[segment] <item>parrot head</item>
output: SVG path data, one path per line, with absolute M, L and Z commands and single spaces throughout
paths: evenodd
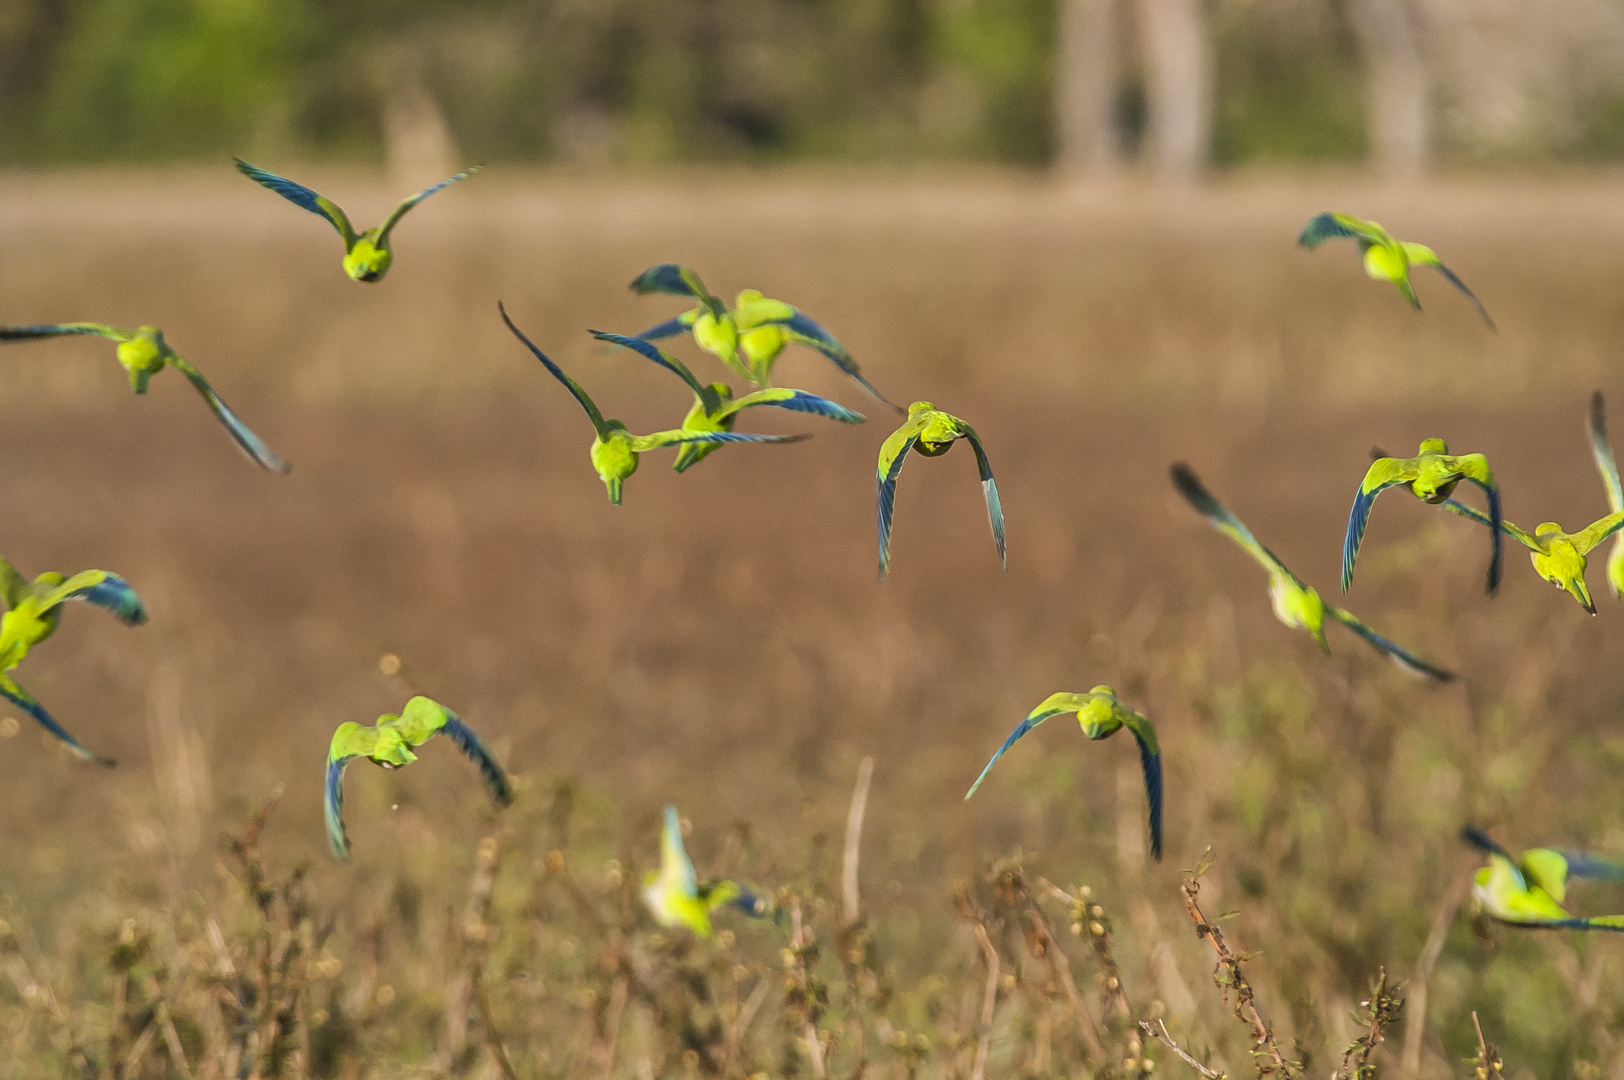
M 1545 551 L 1531 553 L 1531 560 L 1536 571 L 1543 579 L 1573 596 L 1590 614 L 1595 615 L 1596 610 L 1585 580 L 1586 559 L 1557 523 L 1547 522 L 1540 524 L 1535 531 L 1535 537 L 1544 545 Z
M 127 371 L 132 389 L 136 394 L 145 394 L 150 377 L 163 367 L 167 349 L 160 329 L 152 326 L 141 326 L 133 337 L 118 344 L 116 352 L 118 361 Z
M 345 255 L 344 268 L 348 276 L 354 280 L 364 282 L 376 282 L 384 276 L 392 263 L 392 253 L 386 243 L 379 245 L 378 232 L 374 229 L 363 234 Z
M 391 727 L 380 727 L 380 733 L 377 745 L 369 756 L 372 761 L 387 769 L 399 768 L 417 760 L 417 756 L 413 753 L 397 730 Z

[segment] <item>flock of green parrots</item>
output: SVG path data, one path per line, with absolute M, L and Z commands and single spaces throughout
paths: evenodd
M 497 304 L 503 323 L 583 407 L 595 430 L 589 460 L 616 505 L 644 453 L 674 446 L 679 474 L 725 444 L 787 442 L 807 438 L 734 432 L 743 409 L 766 405 L 854 424 L 865 417 L 815 393 L 773 386 L 774 363 L 790 344 L 806 345 L 828 359 L 883 405 L 906 418 L 880 447 L 876 475 L 879 577 L 886 577 L 897 479 L 910 451 L 936 458 L 963 438 L 974 452 L 998 555 L 1007 567 L 1003 513 L 988 454 L 971 424 L 922 400 L 900 409 L 867 381 L 845 346 L 804 312 L 753 290 L 740 291 L 731 309 L 688 267 L 668 262 L 648 269 L 630 284 L 635 292 L 684 296 L 696 306 L 635 336 L 590 331 L 599 341 L 637 353 L 681 378 L 694 400 L 678 428 L 634 436 L 620 420 L 606 419 L 588 393 L 528 338 Z M 1531 534 L 1502 517 L 1498 486 L 1483 454 L 1451 455 L 1442 439 L 1424 440 L 1414 458 L 1393 458 L 1378 451 L 1356 493 L 1344 541 L 1341 587 L 1347 591 L 1371 509 L 1380 492 L 1398 486 L 1488 527 L 1493 551 L 1486 584 L 1491 593 L 1499 586 L 1503 534 L 1528 546 L 1536 572 L 1596 613 L 1583 577 L 1588 553 L 1624 525 L 1624 490 L 1607 440 L 1601 393 L 1592 400 L 1590 434 L 1612 513 L 1575 534 L 1545 522 Z M 0 618 L 0 695 L 38 721 L 78 757 L 111 767 L 65 730 L 11 675 L 34 646 L 56 631 L 66 601 L 85 600 L 134 627 L 148 620 L 144 603 L 125 579 L 103 570 L 42 574 L 31 582 L 0 558 L 0 583 L 7 611 Z M 474 731 L 446 706 L 414 695 L 399 715 L 385 714 L 371 726 L 346 721 L 331 737 L 324 791 L 327 834 L 333 855 L 346 860 L 350 845 L 342 818 L 342 777 L 356 757 L 393 769 L 418 760 L 413 750 L 442 733 L 478 766 L 495 801 L 506 806 L 513 798 L 505 772 Z M 1575 852 L 1535 848 L 1517 859 L 1475 827 L 1462 836 L 1490 857 L 1473 881 L 1476 902 L 1490 917 L 1523 926 L 1624 930 L 1624 916 L 1576 918 L 1563 909 L 1568 877 L 1624 882 L 1624 866 Z M 1276 616 L 1288 627 L 1305 629 L 1325 652 L 1327 615 L 1414 674 L 1439 682 L 1454 677 L 1385 638 L 1299 580 L 1181 463 L 1172 467 L 1173 484 L 1196 510 L 1264 566 Z M 176 353 L 153 325 L 127 330 L 96 322 L 0 327 L 0 343 L 83 333 L 112 340 L 136 394 L 167 364 L 186 375 L 239 446 L 262 467 L 285 475 L 290 467 L 227 407 L 198 369 Z M 1147 795 L 1151 853 L 1162 855 L 1162 770 L 1158 740 L 1152 723 L 1102 684 L 1085 693 L 1056 692 L 1033 710 L 998 748 L 964 797 L 969 800 L 1002 755 L 1030 730 L 1052 716 L 1075 713 L 1085 737 L 1097 741 L 1125 727 L 1138 743 Z M 731 880 L 701 884 L 685 851 L 676 807 L 665 807 L 659 870 L 646 875 L 643 896 L 657 922 L 711 937 L 711 913 L 725 904 L 759 916 L 771 906 Z M 330 222 L 345 242 L 344 271 L 357 282 L 380 282 L 392 264 L 391 232 L 407 212 L 428 196 L 476 172 L 464 171 L 402 201 L 380 227 L 357 233 L 341 207 L 306 187 L 237 159 L 241 173 Z M 1380 226 L 1339 212 L 1310 219 L 1297 241 L 1309 249 L 1332 237 L 1357 241 L 1368 276 L 1392 283 L 1415 309 L 1421 307 L 1410 279 L 1411 267 L 1434 266 L 1473 303 L 1491 330 L 1494 323 L 1466 285 L 1425 246 L 1397 241 Z M 704 383 L 653 341 L 686 335 L 754 387 L 739 398 L 725 382 Z M 1451 497 L 1462 480 L 1485 492 L 1487 516 Z M 1609 559 L 1608 578 L 1615 593 L 1624 597 L 1624 536 Z

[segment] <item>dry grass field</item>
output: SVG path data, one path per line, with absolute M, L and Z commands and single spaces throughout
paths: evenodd
M 1095 952 L 1063 932 L 1074 913 L 1035 883 L 1092 887 L 1132 1017 L 1155 1018 L 1230 1076 L 1249 1073 L 1247 1027 L 1228 1014 L 1178 887 L 1210 845 L 1201 904 L 1238 951 L 1285 1054 L 1324 1076 L 1360 1031 L 1352 1015 L 1382 967 L 1418 1016 L 1414 968 L 1436 920 L 1447 930 L 1410 1051 L 1421 1076 L 1464 1075 L 1475 1009 L 1511 1076 L 1624 1076 L 1624 942 L 1449 923 L 1451 889 L 1475 862 L 1456 833 L 1476 821 L 1514 847 L 1550 844 L 1624 855 L 1623 614 L 1594 559 L 1595 619 L 1539 580 L 1511 547 L 1501 596 L 1481 595 L 1487 546 L 1476 528 L 1396 494 L 1376 512 L 1347 606 L 1462 678 L 1440 689 L 1420 685 L 1335 628 L 1330 659 L 1272 619 L 1261 571 L 1177 498 L 1166 469 L 1183 459 L 1301 576 L 1333 596 L 1347 506 L 1373 443 L 1405 453 L 1427 435 L 1490 455 L 1513 521 L 1587 524 L 1607 509 L 1582 430 L 1589 392 L 1608 391 L 1624 430 L 1624 186 L 1610 177 L 1448 182 L 1411 191 L 1332 177 L 1236 179 L 1199 192 L 1067 186 L 1012 175 L 710 174 L 605 181 L 491 171 L 419 208 L 398 230 L 396 268 L 376 287 L 348 283 L 325 225 L 221 170 L 0 176 L 0 322 L 155 322 L 294 469 L 279 479 L 246 462 L 176 374 L 134 399 L 106 343 L 86 339 L 7 347 L 0 359 L 3 550 L 25 573 L 102 566 L 127 576 L 153 612 L 137 631 L 77 609 L 18 674 L 67 727 L 120 765 L 108 773 L 73 762 L 29 724 L 0 726 L 0 1076 L 817 1076 L 946 1077 L 1144 1074 Z M 881 389 L 902 402 L 925 397 L 973 421 L 987 443 L 1008 513 L 1009 573 L 998 569 L 968 450 L 910 464 L 901 481 L 891 577 L 876 585 L 872 467 L 889 420 L 814 353 L 786 355 L 777 377 L 870 413 L 867 426 L 754 415 L 757 430 L 814 432 L 797 446 L 729 448 L 680 478 L 654 453 L 613 508 L 586 462 L 590 425 L 496 318 L 499 297 L 520 325 L 633 429 L 674 426 L 687 396 L 652 364 L 597 349 L 587 327 L 636 332 L 681 308 L 624 288 L 644 266 L 674 258 L 726 296 L 747 285 L 794 301 L 838 333 Z M 440 740 L 409 770 L 350 769 L 351 865 L 328 857 L 320 819 L 322 760 L 334 726 L 398 709 L 413 689 L 446 701 L 487 738 L 517 779 L 518 804 L 495 815 L 472 769 Z M 691 821 L 695 862 L 739 876 L 804 914 L 805 927 L 722 920 L 737 935 L 714 947 L 656 933 L 631 887 L 655 859 L 659 808 L 673 799 Z M 1012 750 L 970 804 L 962 792 L 1019 718 L 1050 692 L 1110 683 L 1158 723 L 1167 769 L 1167 858 L 1147 863 L 1137 760 L 1125 736 L 1092 745 L 1062 718 Z M 1493 336 L 1440 277 L 1420 277 L 1423 316 L 1361 274 L 1351 248 L 1295 249 L 1302 220 L 1345 207 L 1437 247 L 1499 321 Z M 861 849 L 862 929 L 846 928 L 839 883 L 847 804 L 861 758 L 876 760 Z M 1030 911 L 1045 905 L 1111 1060 L 1095 1057 Z M 395 194 L 355 175 L 311 177 L 359 220 L 382 216 Z M 985 1041 L 979 916 L 1002 963 Z M 284 897 L 255 904 L 257 866 L 278 883 L 304 861 L 309 874 Z M 283 791 L 246 856 L 222 845 Z M 1373 1061 L 1404 1076 L 1402 1019 Z M 1586 912 L 1617 911 L 1624 898 L 1596 886 L 1574 898 Z M 1196 1074 L 1153 1046 L 1158 1072 Z M 673 350 L 720 376 L 686 341 Z

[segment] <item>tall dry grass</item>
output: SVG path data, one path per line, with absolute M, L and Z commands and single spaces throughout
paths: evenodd
M 1481 596 L 1482 536 L 1410 500 L 1381 504 L 1348 606 L 1462 677 L 1429 690 L 1341 635 L 1329 660 L 1271 618 L 1260 572 L 1176 498 L 1165 468 L 1183 459 L 1302 577 L 1332 592 L 1346 504 L 1372 442 L 1399 449 L 1434 433 L 1491 456 L 1513 520 L 1585 523 L 1606 509 L 1582 433 L 1585 398 L 1596 385 L 1624 400 L 1610 363 L 1624 272 L 1615 189 L 1598 179 L 1389 191 L 1333 181 L 1241 183 L 1194 195 L 1059 189 L 1016 178 L 677 177 L 667 182 L 488 178 L 407 219 L 392 276 L 376 289 L 348 284 L 323 224 L 230 177 L 139 174 L 0 180 L 0 319 L 155 321 L 295 468 L 287 481 L 257 473 L 172 375 L 136 401 L 99 343 L 18 345 L 2 356 L 4 552 L 27 572 L 103 565 L 129 577 L 154 613 L 140 631 L 76 610 L 20 676 L 73 732 L 122 763 L 112 774 L 79 769 L 25 725 L 3 742 L 1 878 L 0 1076 L 149 1074 L 278 1061 L 293 1075 L 518 1075 L 808 1074 L 807 1024 L 827 1035 L 826 1072 L 934 1076 L 1069 1074 L 1096 1068 L 1055 950 L 1114 1056 L 1147 1019 L 1233 1076 L 1250 1070 L 1249 1035 L 1207 983 L 1213 955 L 1185 918 L 1180 871 L 1214 848 L 1201 903 L 1238 955 L 1285 1058 L 1330 1070 L 1367 1027 L 1355 1014 L 1381 968 L 1415 1012 L 1417 959 L 1436 947 L 1412 1054 L 1422 1076 L 1455 1075 L 1477 1050 L 1474 1009 L 1511 1075 L 1620 1074 L 1616 941 L 1492 931 L 1488 947 L 1447 906 L 1471 860 L 1454 835 L 1470 819 L 1508 840 L 1622 851 L 1617 605 L 1591 620 L 1512 559 L 1500 598 Z M 915 463 L 901 483 L 892 577 L 875 585 L 871 470 L 884 419 L 853 429 L 766 417 L 763 428 L 816 432 L 799 446 L 730 449 L 679 480 L 651 456 L 614 509 L 587 468 L 584 418 L 494 319 L 495 300 L 633 427 L 672 422 L 683 396 L 646 363 L 595 351 L 584 328 L 640 330 L 676 308 L 623 290 L 650 261 L 688 260 L 721 292 L 752 284 L 795 300 L 836 330 L 888 394 L 929 398 L 971 419 L 988 443 L 1009 516 L 1011 572 L 1000 574 L 967 457 Z M 443 699 L 474 723 L 516 775 L 519 804 L 493 817 L 470 770 L 444 745 L 407 771 L 351 770 L 347 807 L 357 857 L 341 867 L 325 855 L 319 811 L 321 755 L 336 724 L 396 709 L 414 688 Z M 669 798 L 692 820 L 695 858 L 801 904 L 802 929 L 738 922 L 721 950 L 656 933 L 632 893 Z M 1168 861 L 1148 863 L 1133 751 L 1050 724 L 1011 753 L 969 805 L 960 797 L 988 754 L 1038 699 L 1107 681 L 1157 721 L 1168 765 Z M 1291 247 L 1308 212 L 1353 208 L 1438 247 L 1501 322 L 1491 338 L 1441 280 L 1422 280 L 1423 317 L 1359 274 L 1352 252 Z M 842 852 L 851 782 L 863 757 L 876 759 L 863 836 L 861 933 L 843 917 Z M 1100 1000 L 1101 959 L 1039 876 L 1103 909 L 1122 999 Z M 782 378 L 865 408 L 860 396 L 811 355 L 784 360 Z M 385 208 L 387 193 L 344 175 L 318 178 L 360 218 Z M 220 845 L 285 787 L 247 862 Z M 245 1000 L 242 980 L 284 963 L 279 991 Z M 404 657 L 406 683 L 376 673 L 383 651 Z M 1398 1073 L 1402 1032 L 1370 1060 Z M 1149 1041 L 1133 1057 L 1189 1068 Z M 988 956 L 1001 965 L 987 1024 Z M 762 985 L 748 1030 L 729 1034 Z

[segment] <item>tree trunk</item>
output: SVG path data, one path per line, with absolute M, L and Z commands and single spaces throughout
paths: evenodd
M 1430 149 L 1431 131 L 1427 70 L 1422 52 L 1420 17 L 1412 0 L 1352 0 L 1349 15 L 1365 63 L 1367 84 L 1367 126 L 1369 153 L 1379 169 L 1387 175 L 1401 178 L 1417 176 L 1426 168 Z
M 1157 177 L 1164 180 L 1186 182 L 1197 179 L 1209 165 L 1212 137 L 1215 68 L 1204 0 L 1139 0 L 1137 9 L 1147 72 L 1148 144 Z
M 1115 115 L 1119 78 L 1117 0 L 1063 0 L 1059 15 L 1056 84 L 1057 162 L 1066 171 L 1108 174 L 1120 166 L 1121 150 Z

